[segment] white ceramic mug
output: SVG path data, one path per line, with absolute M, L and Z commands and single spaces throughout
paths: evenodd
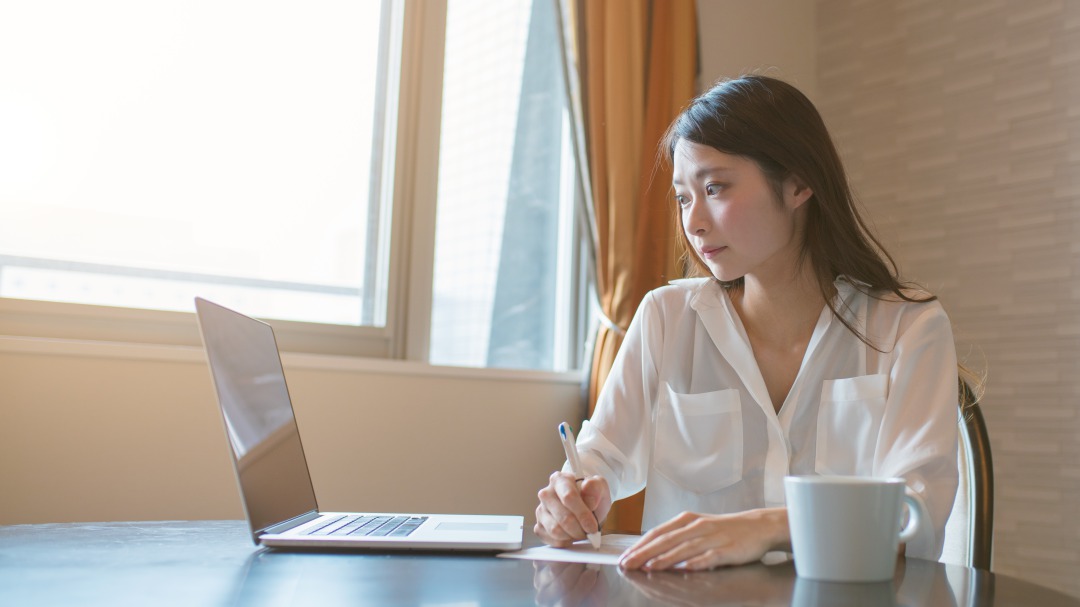
M 832 476 L 789 476 L 784 479 L 792 546 L 798 576 L 815 580 L 851 582 L 873 582 L 893 579 L 899 543 L 911 541 L 920 525 L 929 524 L 929 517 L 921 498 L 907 487 L 903 479 Z M 904 502 L 908 505 L 910 516 L 907 526 L 900 530 Z

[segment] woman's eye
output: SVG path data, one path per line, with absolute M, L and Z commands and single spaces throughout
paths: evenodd
M 708 184 L 705 189 L 707 195 L 712 196 L 717 194 L 722 190 L 722 186 L 718 184 Z
M 688 197 L 684 195 L 678 194 L 680 195 L 675 195 L 675 200 L 679 205 L 684 207 L 688 205 L 690 201 Z

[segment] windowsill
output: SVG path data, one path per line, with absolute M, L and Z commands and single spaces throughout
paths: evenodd
M 401 375 L 453 377 L 507 381 L 545 381 L 574 384 L 583 382 L 583 373 L 578 371 L 564 372 L 440 366 L 420 362 L 332 355 L 284 352 L 281 357 L 285 368 L 331 371 L 397 374 Z M 19 354 L 41 356 L 66 356 L 70 357 L 165 361 L 170 362 L 205 364 L 205 354 L 202 347 L 62 339 L 0 335 L 0 354 Z
M 186 347 L 201 350 L 201 341 L 194 312 L 179 312 L 14 299 L 0 297 L 0 336 L 51 341 L 104 344 L 137 345 L 174 350 Z M 334 356 L 384 358 L 390 355 L 390 333 L 385 328 L 341 326 L 285 321 L 270 321 L 274 326 L 277 340 L 281 350 L 289 352 L 307 352 Z

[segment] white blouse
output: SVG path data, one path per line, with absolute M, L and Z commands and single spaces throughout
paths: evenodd
M 607 479 L 614 500 L 630 496 L 647 486 L 642 529 L 649 529 L 683 512 L 726 513 L 785 505 L 783 478 L 787 475 L 824 474 L 887 477 L 901 476 L 924 499 L 932 520 L 907 547 L 908 555 L 937 560 L 957 486 L 957 358 L 949 320 L 938 302 L 912 303 L 893 297 L 879 300 L 862 293 L 844 278 L 836 280 L 838 310 L 878 348 L 868 347 L 824 307 L 795 380 L 777 415 L 743 327 L 724 289 L 714 279 L 681 279 L 647 294 L 633 319 L 590 421 L 586 421 L 577 440 L 584 468 Z

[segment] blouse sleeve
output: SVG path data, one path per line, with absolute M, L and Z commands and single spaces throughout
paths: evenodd
M 642 301 L 628 329 L 606 381 L 598 397 L 597 404 L 590 420 L 585 422 L 578 437 L 578 445 L 583 465 L 589 473 L 602 475 L 610 485 L 613 501 L 638 493 L 645 486 L 653 434 L 653 404 L 655 400 L 658 371 L 654 355 L 661 352 L 662 334 L 661 314 L 651 291 Z
M 936 560 L 941 554 L 945 525 L 953 505 L 958 483 L 957 439 L 958 435 L 958 381 L 956 352 L 949 319 L 937 301 L 919 305 L 910 325 L 899 334 L 892 356 L 887 401 L 878 439 L 874 465 L 874 475 L 884 477 L 901 476 L 926 504 L 932 524 L 922 526 L 915 539 L 907 545 L 907 555 Z

